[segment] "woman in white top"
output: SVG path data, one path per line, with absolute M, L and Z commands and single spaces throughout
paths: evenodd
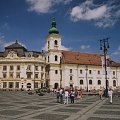
M 113 90 L 110 88 L 108 92 L 108 94 L 110 98 L 110 102 L 112 105 L 112 102 Z
M 65 97 L 64 104 L 68 104 L 68 90 L 65 90 Z

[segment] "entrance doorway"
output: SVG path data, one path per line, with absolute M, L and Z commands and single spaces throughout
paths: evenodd
M 57 89 L 59 86 L 59 84 L 57 83 L 54 84 L 54 89 Z

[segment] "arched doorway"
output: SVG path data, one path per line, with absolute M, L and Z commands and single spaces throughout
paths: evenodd
M 54 89 L 57 89 L 59 86 L 59 84 L 57 83 L 54 84 Z
M 31 83 L 27 83 L 27 88 L 31 88 Z

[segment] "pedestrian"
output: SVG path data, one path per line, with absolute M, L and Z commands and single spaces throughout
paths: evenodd
M 58 104 L 60 101 L 59 102 L 60 98 L 60 89 L 57 89 L 56 93 L 57 99 Z
M 66 88 L 65 93 L 65 95 L 64 104 L 68 104 L 68 98 L 69 94 L 68 96 L 68 90 Z
M 99 96 L 100 100 L 102 100 L 103 92 L 102 88 L 100 88 L 99 92 Z
M 108 92 L 108 93 L 110 100 L 111 105 L 112 104 L 113 92 L 114 91 L 110 88 Z
M 84 98 L 83 97 L 83 92 L 81 88 L 79 92 L 80 96 L 80 99 Z
M 61 87 L 60 92 L 60 102 L 62 105 L 63 101 L 63 89 Z
M 75 103 L 74 102 L 75 93 L 73 89 L 70 94 L 71 102 L 71 103 Z

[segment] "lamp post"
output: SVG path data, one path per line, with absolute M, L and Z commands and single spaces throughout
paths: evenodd
M 107 63 L 106 65 L 107 61 L 107 58 L 106 58 L 109 46 L 108 39 L 110 38 L 106 38 L 101 40 L 100 41 L 100 50 L 103 50 L 104 54 L 104 61 L 105 75 L 105 97 L 108 97 L 108 86 L 107 73 Z
M 87 65 L 85 71 L 86 69 L 86 87 L 87 87 L 86 91 L 88 92 L 88 82 L 87 75 L 88 67 Z

